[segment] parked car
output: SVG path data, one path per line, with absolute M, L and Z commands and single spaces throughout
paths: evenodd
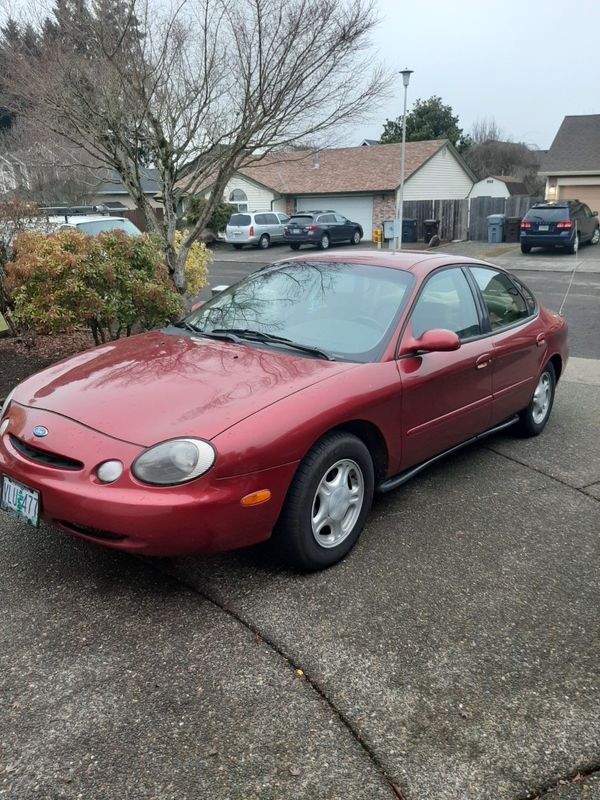
M 333 211 L 322 211 L 298 212 L 292 216 L 284 230 L 284 238 L 293 250 L 298 250 L 302 244 L 312 244 L 324 250 L 328 249 L 331 244 L 337 244 L 343 242 L 349 242 L 355 245 L 361 241 L 364 232 L 360 225 Z
M 514 424 L 527 437 L 541 433 L 551 413 L 556 385 L 567 363 L 567 328 L 563 318 L 541 306 L 521 280 L 485 262 L 432 254 L 363 252 L 352 256 L 331 254 L 288 260 L 264 268 L 212 298 L 173 326 L 107 344 L 66 359 L 23 381 L 7 398 L 0 413 L 1 508 L 36 527 L 42 518 L 68 533 L 119 550 L 154 556 L 224 550 L 255 543 L 274 535 L 290 561 L 302 570 L 328 567 L 349 552 L 364 527 L 375 491 L 387 493 L 448 453 Z
M 103 232 L 118 230 L 133 236 L 141 235 L 141 231 L 128 219 L 124 217 L 116 217 L 101 215 L 96 216 L 86 215 L 73 215 L 71 216 L 59 216 L 49 217 L 49 223 L 53 225 L 56 230 L 61 230 L 74 228 L 90 235 L 95 236 Z
M 289 221 L 289 216 L 281 212 L 266 211 L 262 212 L 252 212 L 236 213 L 232 215 L 226 227 L 225 240 L 236 249 L 241 249 L 246 243 L 266 250 L 272 243 L 283 241 L 284 225 Z
M 521 223 L 520 240 L 522 253 L 529 253 L 532 247 L 564 247 L 569 253 L 574 254 L 578 251 L 579 245 L 584 243 L 597 244 L 600 240 L 600 225 L 597 211 L 591 211 L 588 206 L 577 200 L 535 203 L 526 214 Z

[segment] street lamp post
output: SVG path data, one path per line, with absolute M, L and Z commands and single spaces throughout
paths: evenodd
M 395 238 L 395 249 L 402 249 L 403 205 L 405 165 L 406 124 L 407 91 L 411 75 L 413 71 L 406 68 L 399 73 L 402 75 L 404 90 L 404 99 L 402 133 L 401 156 L 401 170 L 399 194 L 397 198 L 396 217 L 398 228 L 397 236 Z

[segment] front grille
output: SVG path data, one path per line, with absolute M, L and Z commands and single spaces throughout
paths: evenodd
M 10 434 L 9 439 L 12 446 L 24 457 L 35 462 L 59 469 L 72 470 L 79 470 L 83 469 L 83 463 L 77 460 L 73 459 L 35 447 L 25 442 Z
M 125 539 L 126 535 L 117 534 L 87 526 L 77 524 L 58 519 L 53 521 L 59 525 L 68 530 L 101 540 L 112 541 L 121 541 Z

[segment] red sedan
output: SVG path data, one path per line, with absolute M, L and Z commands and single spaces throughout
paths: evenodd
M 0 416 L 1 508 L 36 526 L 42 517 L 66 532 L 117 549 L 150 555 L 209 552 L 249 545 L 275 535 L 291 562 L 302 569 L 319 569 L 335 563 L 351 549 L 363 529 L 375 491 L 390 491 L 443 455 L 511 424 L 528 436 L 540 434 L 549 419 L 557 383 L 567 361 L 567 329 L 564 319 L 542 307 L 521 280 L 487 263 L 434 253 L 361 253 L 306 256 L 266 267 L 220 294 L 173 326 L 102 346 L 74 356 L 22 382 L 6 400 Z

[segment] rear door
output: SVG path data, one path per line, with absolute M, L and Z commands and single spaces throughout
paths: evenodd
M 316 221 L 320 228 L 324 231 L 326 231 L 330 238 L 331 242 L 337 242 L 341 239 L 339 227 L 335 220 L 335 214 L 331 213 L 321 214 Z
M 540 372 L 546 357 L 545 329 L 538 312 L 533 296 L 505 273 L 490 267 L 468 267 L 477 285 L 488 314 L 491 333 L 493 398 L 492 423 L 497 424 L 526 407 L 530 401 Z
M 278 215 L 273 212 L 265 214 L 268 222 L 268 230 L 271 241 L 280 241 L 283 237 L 283 225 L 280 221 Z
M 481 314 L 471 285 L 461 267 L 439 269 L 428 278 L 411 309 L 408 323 L 403 333 L 397 364 L 402 384 L 402 400 L 403 468 L 421 462 L 466 440 L 490 427 L 492 398 L 491 341 L 483 333 Z M 410 338 L 419 338 L 426 330 L 437 329 L 453 330 L 461 340 L 461 348 L 452 352 L 438 352 L 413 355 L 410 349 Z

